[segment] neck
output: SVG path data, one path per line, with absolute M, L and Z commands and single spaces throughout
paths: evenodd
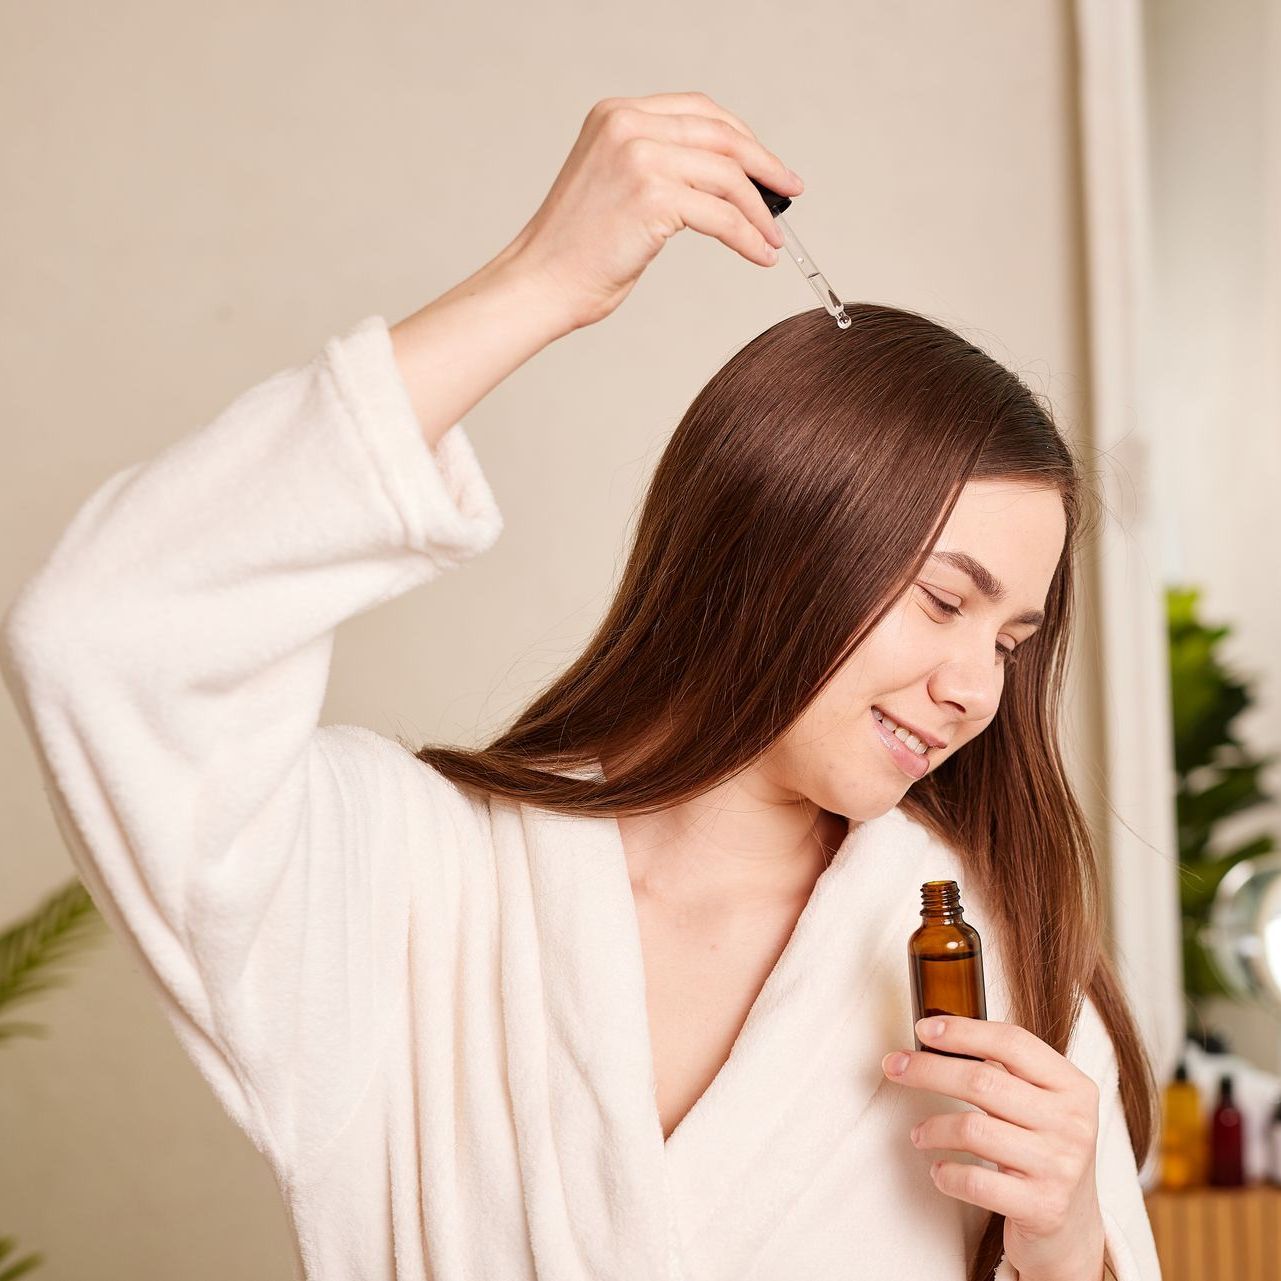
M 849 832 L 849 821 L 803 798 L 781 796 L 748 771 L 694 799 L 653 814 L 623 817 L 619 821 L 633 884 L 654 898 L 692 910 L 768 906 L 807 897 Z

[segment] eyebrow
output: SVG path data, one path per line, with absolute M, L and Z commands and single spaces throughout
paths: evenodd
M 972 556 L 963 551 L 936 551 L 931 553 L 929 559 L 942 561 L 967 574 L 985 597 L 995 603 L 1004 600 L 1008 594 L 1006 588 L 988 569 Z M 1042 610 L 1028 610 L 1008 621 L 1017 624 L 1040 625 L 1046 616 Z

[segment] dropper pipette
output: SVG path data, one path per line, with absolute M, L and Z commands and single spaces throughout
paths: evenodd
M 784 247 L 818 297 L 823 306 L 843 330 L 849 328 L 852 322 L 839 299 L 782 214 L 793 203 L 791 198 L 776 192 L 751 177 L 751 180 L 761 196 L 783 235 Z

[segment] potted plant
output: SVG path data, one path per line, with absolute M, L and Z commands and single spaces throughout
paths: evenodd
M 1182 926 L 1184 989 L 1191 1002 L 1210 996 L 1236 997 L 1201 940 L 1216 891 L 1228 870 L 1245 860 L 1267 854 L 1275 848 L 1275 837 L 1266 831 L 1224 848 L 1215 848 L 1215 830 L 1224 820 L 1274 799 L 1260 787 L 1260 772 L 1276 759 L 1276 755 L 1253 756 L 1231 730 L 1232 722 L 1254 702 L 1249 680 L 1240 679 L 1223 665 L 1216 650 L 1232 630 L 1228 625 L 1209 626 L 1198 619 L 1198 587 L 1168 587 L 1166 592 L 1170 666 Z

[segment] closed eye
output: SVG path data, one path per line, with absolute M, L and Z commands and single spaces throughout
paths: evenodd
M 960 615 L 961 611 L 959 607 L 942 600 L 922 585 L 918 584 L 919 588 L 930 600 L 937 607 L 948 615 Z M 995 647 L 997 651 L 1002 657 L 1002 665 L 1008 665 L 1014 662 L 1018 657 L 1014 649 L 997 643 Z

